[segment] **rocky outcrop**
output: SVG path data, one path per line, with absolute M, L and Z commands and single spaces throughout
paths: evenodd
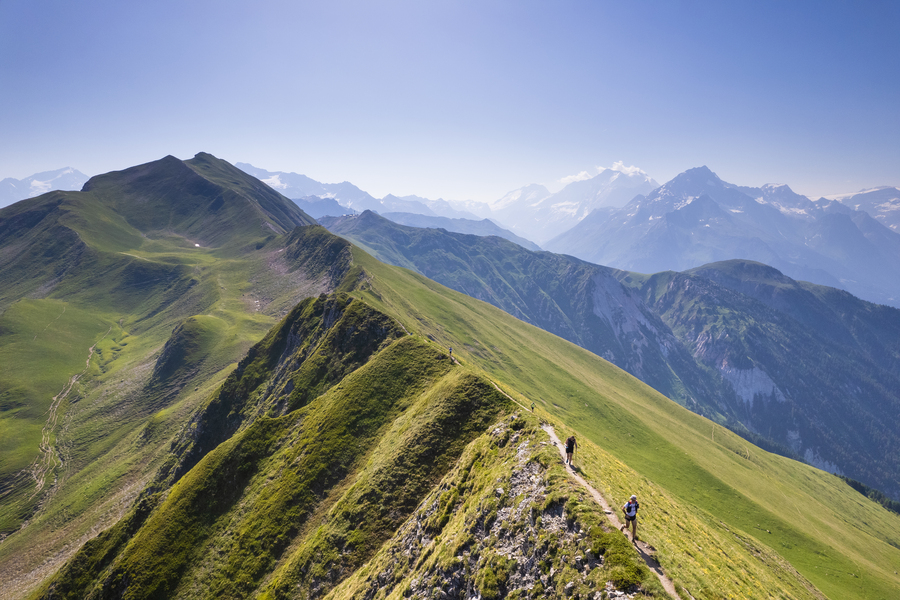
M 512 414 L 469 447 L 452 473 L 423 502 L 392 539 L 371 562 L 366 575 L 356 574 L 328 598 L 354 597 L 379 600 L 401 589 L 405 597 L 421 599 L 564 598 L 624 597 L 639 590 L 645 577 L 652 577 L 630 545 L 623 543 L 633 555 L 628 568 L 604 560 L 606 532 L 613 530 L 601 509 L 563 475 L 557 450 L 532 423 Z M 616 532 L 612 537 L 625 539 Z

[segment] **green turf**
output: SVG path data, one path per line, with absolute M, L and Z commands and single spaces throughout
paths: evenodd
M 464 361 L 477 366 L 528 401 L 535 401 L 555 419 L 573 428 L 674 497 L 681 505 L 707 511 L 731 528 L 780 554 L 825 594 L 833 598 L 890 598 L 900 585 L 894 566 L 900 561 L 900 518 L 856 493 L 837 478 L 805 465 L 760 451 L 737 436 L 684 409 L 594 355 L 514 319 L 498 310 L 410 273 L 382 265 L 359 252 L 355 258 L 369 273 L 371 287 L 360 294 L 416 330 L 432 336 Z M 663 534 L 677 538 L 681 533 L 669 530 Z M 671 565 L 678 562 L 678 556 L 668 556 Z

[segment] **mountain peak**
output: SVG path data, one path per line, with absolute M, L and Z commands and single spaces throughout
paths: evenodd
M 693 178 L 706 177 L 718 182 L 723 181 L 714 172 L 705 165 L 693 168 L 692 168 L 685 171 L 682 175 Z
M 93 177 L 86 183 L 83 189 L 117 212 L 132 226 L 144 233 L 166 231 L 194 239 L 206 246 L 241 243 L 271 234 L 286 232 L 298 225 L 307 225 L 315 222 L 292 202 L 229 163 L 208 153 L 200 152 L 192 159 L 184 161 L 170 155 L 157 160 L 127 169 Z

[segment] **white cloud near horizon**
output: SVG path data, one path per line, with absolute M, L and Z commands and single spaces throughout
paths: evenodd
M 581 181 L 589 179 L 593 177 L 588 171 L 582 171 L 577 174 L 564 177 L 558 180 L 564 185 L 567 185 L 572 182 Z
M 636 166 L 626 166 L 623 161 L 615 161 L 611 167 L 596 166 L 597 172 L 593 174 L 585 170 L 573 175 L 566 176 L 557 181 L 564 186 L 574 182 L 587 180 L 608 169 L 614 171 L 620 172 L 626 175 L 639 175 L 648 176 L 646 172 Z
M 633 165 L 631 166 L 625 166 L 623 161 L 616 161 L 610 168 L 611 170 L 620 172 L 627 175 L 639 174 L 647 176 L 647 173 L 641 169 Z M 598 167 L 599 172 L 603 170 L 603 167 Z

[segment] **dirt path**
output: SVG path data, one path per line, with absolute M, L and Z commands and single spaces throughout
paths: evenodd
M 679 598 L 673 581 L 666 576 L 659 563 L 655 558 L 656 549 L 639 539 L 634 545 L 647 566 L 656 574 L 662 585 L 671 598 Z M 567 467 L 567 471 L 591 496 L 603 509 L 612 524 L 621 530 L 622 524 L 616 513 L 602 495 L 572 468 Z M 562 460 L 566 461 L 565 449 L 551 425 L 544 423 L 541 428 L 548 434 L 560 453 Z M 526 410 L 530 410 L 504 391 L 495 382 L 491 381 L 496 390 Z
M 63 462 L 53 443 L 53 433 L 58 423 L 58 409 L 63 401 L 73 389 L 75 384 L 89 368 L 91 359 L 98 343 L 108 335 L 112 328 L 111 325 L 107 332 L 93 345 L 88 350 L 88 356 L 85 362 L 85 367 L 82 372 L 72 376 L 60 392 L 52 398 L 51 406 L 48 410 L 49 415 L 42 429 L 42 437 L 39 447 L 39 455 L 28 469 L 37 486 L 31 496 L 32 498 L 43 490 L 47 475 L 58 466 L 63 466 Z
M 659 563 L 654 557 L 655 549 L 645 542 L 638 539 L 635 545 L 638 552 L 649 568 L 656 574 L 667 593 L 673 598 L 678 598 L 674 583 L 664 573 Z M 622 523 L 618 517 L 616 511 L 612 509 L 604 497 L 572 468 L 567 466 L 567 471 L 592 497 L 603 509 L 612 524 L 617 528 L 621 529 Z M 549 436 L 558 449 L 564 462 L 565 460 L 565 448 L 557 436 L 552 426 L 543 423 L 542 428 Z

